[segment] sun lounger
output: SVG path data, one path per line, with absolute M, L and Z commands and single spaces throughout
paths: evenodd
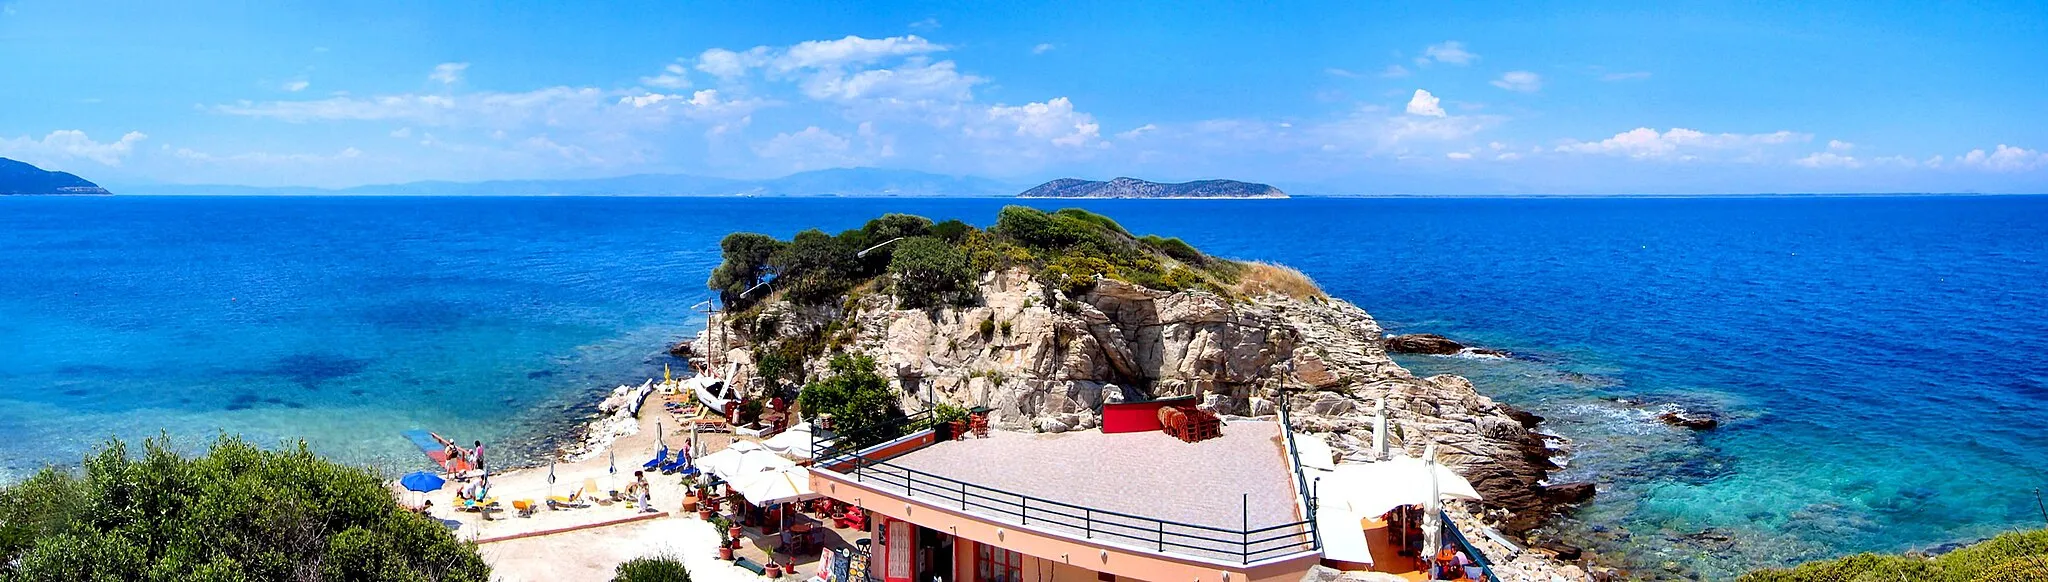
M 765 567 L 762 565 L 744 557 L 739 557 L 735 559 L 734 564 L 750 571 L 758 575 L 765 575 Z
M 689 464 L 689 459 L 687 455 L 679 451 L 673 461 L 659 467 L 660 471 L 665 474 L 672 474 L 682 469 Z
M 599 492 L 594 478 L 586 478 L 583 487 L 565 496 L 549 496 L 548 503 L 550 509 L 589 507 L 592 500 L 596 498 Z
M 669 452 L 668 448 L 664 445 L 653 459 L 643 464 L 643 468 L 651 469 L 661 466 L 667 462 L 666 460 Z
M 532 500 L 526 499 L 514 500 L 512 504 L 516 511 L 519 517 L 530 517 L 536 509 L 536 505 Z

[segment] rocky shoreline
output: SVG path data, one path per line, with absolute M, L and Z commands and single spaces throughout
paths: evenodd
M 1278 295 L 1230 298 L 1204 291 L 1164 292 L 1105 278 L 1075 295 L 1045 287 L 1020 268 L 988 273 L 976 283 L 981 301 L 972 306 L 901 310 L 889 294 L 856 292 L 841 306 L 819 307 L 772 302 L 728 320 L 723 313 L 682 352 L 713 358 L 733 386 L 750 395 L 771 389 L 756 358 L 794 337 L 820 337 L 843 350 L 873 356 L 908 408 L 923 408 L 927 397 L 953 405 L 990 407 L 992 423 L 1002 429 L 1052 432 L 1097 427 L 1102 402 L 1196 396 L 1204 408 L 1227 416 L 1270 417 L 1286 405 L 1297 430 L 1321 434 L 1340 455 L 1361 458 L 1371 449 L 1372 406 L 1384 398 L 1389 416 L 1389 448 L 1419 456 L 1427 442 L 1437 444 L 1440 460 L 1468 478 L 1487 501 L 1453 510 L 1468 526 L 1484 525 L 1511 539 L 1524 534 L 1567 505 L 1585 501 L 1593 493 L 1591 484 L 1549 485 L 1550 455 L 1561 439 L 1533 431 L 1543 419 L 1485 397 L 1467 379 L 1450 374 L 1419 378 L 1390 359 L 1380 326 L 1363 310 L 1341 299 Z M 1568 548 L 1513 550 L 1488 540 L 1504 568 L 1540 579 L 1587 579 Z M 794 364 L 809 378 L 824 373 L 828 359 L 819 355 Z

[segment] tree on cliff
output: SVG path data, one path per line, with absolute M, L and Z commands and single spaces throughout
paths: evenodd
M 971 298 L 971 284 L 974 274 L 966 254 L 958 247 L 932 237 L 919 236 L 908 238 L 899 243 L 888 267 L 895 294 L 903 308 L 921 308 L 964 303 Z
M 816 229 L 811 229 L 798 233 L 770 258 L 769 264 L 779 273 L 776 286 L 782 289 L 791 300 L 805 304 L 817 304 L 832 300 L 852 285 L 859 266 L 855 254 L 861 249 L 853 248 L 844 241 Z
M 772 273 L 769 263 L 771 258 L 783 247 L 783 243 L 769 236 L 753 233 L 734 233 L 725 237 L 720 244 L 722 250 L 723 262 L 711 275 L 708 286 L 720 292 L 722 302 L 729 306 L 746 302 L 740 295 L 763 280 Z
M 204 456 L 184 459 L 155 438 L 146 442 L 143 457 L 132 460 L 124 443 L 112 441 L 84 462 L 83 476 L 48 468 L 22 482 L 0 490 L 0 579 L 8 582 L 52 580 L 416 580 L 485 581 L 490 572 L 472 545 L 458 541 L 441 523 L 400 508 L 380 480 L 369 472 L 319 459 L 302 444 L 277 451 L 264 451 L 237 438 L 221 437 Z
M 865 355 L 854 356 L 842 353 L 834 356 L 830 363 L 831 376 L 805 386 L 800 393 L 799 402 L 806 414 L 832 414 L 832 431 L 839 435 L 839 446 L 855 449 L 877 444 L 899 436 L 904 430 L 905 415 L 898 407 L 886 381 L 877 374 L 875 359 Z

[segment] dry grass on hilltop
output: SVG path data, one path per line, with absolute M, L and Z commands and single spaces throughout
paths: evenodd
M 1242 296 L 1256 296 L 1275 293 L 1302 300 L 1327 300 L 1328 296 L 1313 280 L 1298 270 L 1287 266 L 1262 262 L 1246 262 L 1238 282 L 1232 290 Z

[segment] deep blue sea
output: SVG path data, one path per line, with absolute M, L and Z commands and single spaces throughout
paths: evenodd
M 1290 263 L 1374 314 L 1393 332 L 1435 332 L 1516 353 L 1517 359 L 1404 358 L 1419 373 L 1464 373 L 1496 397 L 1551 418 L 1544 429 L 1574 440 L 1561 480 L 1599 481 L 1598 500 L 1554 528 L 1559 535 L 1657 567 L 1667 562 L 1716 580 L 1746 568 L 1865 550 L 1898 551 L 2043 524 L 2032 490 L 2048 484 L 2048 196 L 1711 199 L 1303 199 L 1268 201 L 1091 201 L 1077 204 L 1112 216 L 1135 232 L 1177 235 L 1216 255 Z M 696 332 L 719 237 L 737 229 L 786 236 L 813 225 L 837 232 L 887 210 L 986 224 L 1007 200 L 602 198 L 14 198 L 0 198 L 0 482 L 49 464 L 70 464 L 112 435 L 135 440 L 165 434 L 190 449 L 225 431 L 266 442 L 303 438 L 324 453 L 397 472 L 422 464 L 396 432 L 416 426 L 491 441 L 531 459 L 552 450 L 602 389 L 660 374 L 663 346 Z M 1663 426 L 1652 418 L 1667 403 L 1724 415 L 1722 429 L 1696 433 Z

